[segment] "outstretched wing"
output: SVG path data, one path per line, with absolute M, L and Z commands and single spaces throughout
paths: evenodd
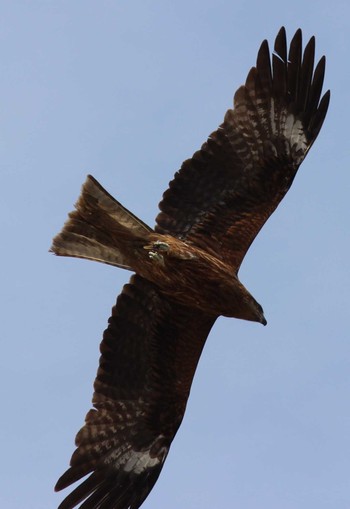
M 100 364 L 94 386 L 93 409 L 88 412 L 85 425 L 76 436 L 77 448 L 71 459 L 71 466 L 58 481 L 55 489 L 60 490 L 90 474 L 60 505 L 58 509 L 71 509 L 82 502 L 81 509 L 137 509 L 148 495 L 160 473 L 171 443 L 182 420 L 195 370 L 206 339 L 215 319 L 193 310 L 172 303 L 159 293 L 155 286 L 138 276 L 133 276 L 118 298 L 102 340 Z
M 282 27 L 276 38 L 271 67 L 269 47 L 267 41 L 263 42 L 258 53 L 256 66 L 249 72 L 245 85 L 239 88 L 234 97 L 234 109 L 227 111 L 224 121 L 217 131 L 211 134 L 200 150 L 193 155 L 192 159 L 186 160 L 163 196 L 157 221 L 156 230 L 162 233 L 170 233 L 197 245 L 220 256 L 238 270 L 249 247 L 263 225 L 291 186 L 297 170 L 319 133 L 327 111 L 330 95 L 328 91 L 320 101 L 325 69 L 325 57 L 321 58 L 314 71 L 315 38 L 311 37 L 302 57 L 302 37 L 300 28 L 295 34 L 291 42 L 288 56 L 285 31 Z

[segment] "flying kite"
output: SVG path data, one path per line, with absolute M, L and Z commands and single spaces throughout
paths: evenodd
M 300 165 L 317 137 L 326 115 L 330 97 L 329 90 L 321 98 L 325 69 L 325 56 L 314 69 L 315 38 L 311 38 L 302 54 L 302 32 L 297 30 L 287 51 L 285 28 L 281 28 L 276 38 L 271 63 L 268 42 L 264 41 L 259 49 L 256 66 L 251 69 L 244 84 L 235 92 L 233 109 L 228 110 L 221 125 L 192 157 L 184 162 L 164 194 L 153 230 L 120 204 L 92 177 L 88 176 L 79 199 L 60 233 L 54 238 L 51 250 L 57 255 L 92 259 L 136 272 L 117 299 L 100 347 L 101 355 L 94 387 L 93 408 L 87 414 L 85 424 L 76 436 L 76 449 L 71 458 L 70 467 L 57 482 L 55 489 L 61 490 L 88 475 L 60 504 L 59 509 L 71 509 L 79 505 L 80 509 L 138 509 L 149 494 L 160 473 L 172 442 L 183 418 L 194 374 L 207 337 L 216 319 L 221 315 L 259 322 L 266 325 L 263 309 L 238 279 L 238 271 L 246 253 L 257 234 L 289 189 Z

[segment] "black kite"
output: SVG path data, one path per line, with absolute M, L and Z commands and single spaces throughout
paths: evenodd
M 259 49 L 256 66 L 250 70 L 245 84 L 238 89 L 234 97 L 234 108 L 227 111 L 223 123 L 191 158 L 186 160 L 164 194 L 154 231 L 133 215 L 107 193 L 92 176 L 88 176 L 77 204 L 60 234 L 55 237 L 51 249 L 57 255 L 87 258 L 131 270 L 135 273 L 118 298 L 102 340 L 100 362 L 94 386 L 93 409 L 88 412 L 85 424 L 76 437 L 77 448 L 71 459 L 70 467 L 57 482 L 56 490 L 60 490 L 90 474 L 60 505 L 58 509 L 71 509 L 81 503 L 80 509 L 138 509 L 148 495 L 159 475 L 173 439 L 182 421 L 196 367 L 209 331 L 220 314 L 266 324 L 262 308 L 239 281 L 238 272 L 244 256 L 259 231 L 289 189 L 300 165 L 318 135 L 327 111 L 330 95 L 329 91 L 321 98 L 326 58 L 321 58 L 314 71 L 315 38 L 311 38 L 302 55 L 302 30 L 296 32 L 287 51 L 285 28 L 277 34 L 271 65 L 268 43 L 264 41 Z

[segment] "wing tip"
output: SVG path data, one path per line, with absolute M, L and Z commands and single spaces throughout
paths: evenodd
M 319 124 L 320 129 L 320 120 L 325 117 L 329 105 L 330 95 L 329 90 L 321 97 L 326 64 L 326 58 L 323 54 L 315 66 L 315 54 L 316 40 L 314 35 L 310 37 L 303 51 L 302 44 L 302 31 L 299 27 L 295 32 L 289 44 L 289 50 L 287 46 L 286 29 L 282 25 L 277 34 L 274 44 L 274 49 L 270 52 L 269 45 L 266 39 L 262 42 L 258 51 L 256 65 L 256 74 L 250 69 L 246 82 L 245 87 L 253 101 L 258 97 L 266 101 L 266 109 L 270 97 L 276 99 L 282 108 L 286 108 L 302 121 L 307 139 L 312 142 L 317 135 L 319 130 L 311 129 Z M 238 89 L 237 99 L 242 97 L 242 89 Z
M 59 505 L 58 509 L 72 509 L 82 502 L 84 507 L 88 507 L 92 509 L 99 507 L 115 507 L 121 509 L 138 508 L 148 496 L 158 478 L 164 463 L 161 463 L 156 466 L 148 468 L 142 473 L 129 472 L 107 468 L 95 471 L 73 490 Z M 56 493 L 73 483 L 69 482 L 66 486 L 64 476 L 72 470 L 70 468 L 57 482 L 55 488 Z M 65 482 L 60 483 L 61 479 Z

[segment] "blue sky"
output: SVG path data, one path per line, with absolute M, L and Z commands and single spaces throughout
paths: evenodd
M 98 1 L 0 1 L 0 136 L 2 193 L 0 215 L 2 237 L 1 262 L 2 351 L 0 360 L 2 480 L 0 506 L 9 509 L 55 509 L 65 494 L 53 494 L 53 485 L 68 465 L 77 432 L 89 407 L 99 354 L 98 345 L 117 294 L 130 275 L 125 271 L 81 260 L 57 258 L 47 252 L 52 238 L 59 230 L 78 195 L 86 174 L 91 172 L 117 199 L 152 226 L 160 197 L 183 160 L 191 156 L 220 123 L 237 87 L 243 83 L 263 38 L 272 42 L 281 24 L 286 26 L 289 39 L 300 26 L 306 40 L 315 33 L 318 56 L 327 55 L 326 87 L 332 90 L 331 106 L 321 134 L 301 168 L 292 189 L 254 243 L 242 267 L 239 277 L 264 308 L 269 326 L 221 318 L 209 338 L 196 375 L 185 418 L 175 440 L 159 481 L 142 508 L 188 509 L 226 507 L 249 509 L 348 509 L 350 460 L 349 361 L 349 127 L 349 2 L 297 1 L 283 5 L 279 1 L 178 0 Z

